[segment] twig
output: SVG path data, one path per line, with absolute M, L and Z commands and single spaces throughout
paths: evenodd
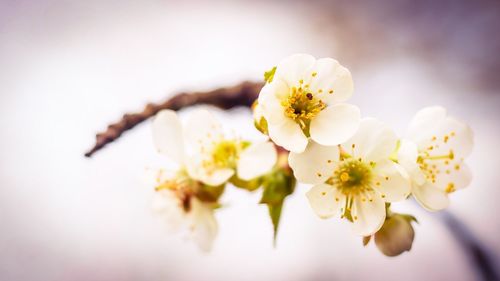
M 454 237 L 465 253 L 467 257 L 476 270 L 478 275 L 478 280 L 483 280 L 487 281 L 494 280 L 500 280 L 500 275 L 495 263 L 495 258 L 488 249 L 488 248 L 475 237 L 468 227 L 455 216 L 451 213 L 447 211 L 441 211 L 438 215 L 442 222 L 446 225 L 453 237 Z
M 131 129 L 140 123 L 155 115 L 161 110 L 165 109 L 178 110 L 190 106 L 201 104 L 207 104 L 219 107 L 223 109 L 228 109 L 239 106 L 243 106 L 250 107 L 258 95 L 264 83 L 250 82 L 244 82 L 232 87 L 219 88 L 211 91 L 203 92 L 181 93 L 160 104 L 147 104 L 142 112 L 129 114 L 125 114 L 119 122 L 109 125 L 106 131 L 97 134 L 94 147 L 84 154 L 86 157 L 90 157 L 105 146 L 119 138 L 125 132 Z

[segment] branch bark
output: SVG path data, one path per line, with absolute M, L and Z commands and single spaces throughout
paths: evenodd
M 105 131 L 97 134 L 95 144 L 84 156 L 90 157 L 105 146 L 119 138 L 125 132 L 133 128 L 137 125 L 155 115 L 160 111 L 164 109 L 179 110 L 186 107 L 201 104 L 206 104 L 215 106 L 224 109 L 228 109 L 240 106 L 250 107 L 257 98 L 261 88 L 263 87 L 264 83 L 247 81 L 231 87 L 225 87 L 205 92 L 194 92 L 190 93 L 186 92 L 180 93 L 162 103 L 156 104 L 151 103 L 146 105 L 144 109 L 140 112 L 128 114 L 124 114 L 121 120 L 108 126 Z

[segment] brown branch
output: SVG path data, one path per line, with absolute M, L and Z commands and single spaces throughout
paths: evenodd
M 109 125 L 106 131 L 97 134 L 94 147 L 85 154 L 86 157 L 90 157 L 106 145 L 116 140 L 125 132 L 151 117 L 163 109 L 179 110 L 186 107 L 201 104 L 206 104 L 216 106 L 223 109 L 228 109 L 239 106 L 243 106 L 250 107 L 257 97 L 264 83 L 248 82 L 244 82 L 232 87 L 219 88 L 211 91 L 204 92 L 182 93 L 176 95 L 162 103 L 158 104 L 147 104 L 142 112 L 129 114 L 125 114 L 119 122 Z

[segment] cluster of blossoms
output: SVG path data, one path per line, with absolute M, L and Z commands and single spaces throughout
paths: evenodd
M 306 196 L 312 209 L 320 218 L 340 217 L 351 223 L 354 232 L 362 237 L 365 245 L 373 237 L 378 248 L 386 255 L 397 255 L 410 249 L 414 238 L 414 231 L 411 223 L 416 220 L 413 216 L 391 212 L 391 203 L 414 197 L 421 206 L 430 211 L 442 210 L 449 205 L 449 194 L 468 185 L 472 175 L 463 160 L 470 154 L 473 142 L 471 128 L 449 116 L 443 107 L 427 107 L 418 112 L 411 122 L 405 136 L 399 138 L 393 130 L 375 118 L 362 118 L 358 107 L 344 102 L 353 94 L 353 83 L 350 71 L 331 58 L 316 59 L 310 55 L 298 54 L 287 58 L 265 74 L 266 83 L 253 107 L 255 127 L 271 140 L 256 144 L 233 137 L 229 138 L 224 135 L 220 126 L 208 111 L 195 111 L 184 128 L 173 111 L 161 111 L 153 122 L 153 134 L 157 149 L 177 163 L 178 169 L 167 176 L 164 171 L 158 174 L 156 209 L 171 222 L 179 221 L 187 225 L 187 229 L 202 249 L 209 250 L 217 231 L 217 224 L 212 213 L 220 205 L 218 201 L 227 183 L 251 191 L 264 188 L 261 203 L 267 204 L 276 234 L 283 203 L 286 197 L 293 193 L 296 182 L 312 185 Z

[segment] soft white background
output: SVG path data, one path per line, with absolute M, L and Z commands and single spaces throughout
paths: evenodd
M 477 277 L 453 237 L 438 219 L 410 202 L 396 205 L 397 209 L 415 214 L 420 221 L 412 251 L 396 258 L 382 256 L 372 244 L 363 249 L 359 237 L 354 236 L 347 225 L 336 220 L 319 220 L 311 211 L 304 196 L 308 186 L 300 186 L 284 207 L 277 248 L 272 247 L 272 229 L 265 207 L 257 205 L 259 195 L 229 188 L 223 199 L 227 206 L 217 213 L 220 231 L 212 253 L 203 255 L 191 243 L 166 233 L 161 222 L 152 215 L 149 204 L 154 189 L 143 182 L 146 167 L 163 163 L 152 147 L 149 121 L 135 129 L 88 160 L 82 155 L 93 143 L 93 134 L 128 111 L 138 111 L 148 101 L 161 101 L 177 91 L 206 89 L 234 84 L 246 79 L 261 80 L 263 72 L 288 55 L 298 52 L 334 57 L 351 70 L 355 81 L 355 94 L 351 102 L 359 105 L 364 115 L 380 118 L 401 133 L 415 112 L 423 106 L 440 104 L 474 128 L 476 145 L 469 162 L 475 177 L 470 188 L 453 194 L 450 210 L 463 221 L 494 255 L 500 254 L 499 185 L 497 171 L 500 164 L 498 118 L 499 94 L 495 87 L 483 87 L 476 74 L 481 65 L 469 66 L 469 61 L 456 60 L 456 49 L 441 51 L 434 58 L 410 47 L 420 33 L 411 33 L 410 28 L 377 29 L 377 22 L 371 23 L 367 11 L 357 6 L 294 3 L 125 1 L 1 1 L 0 16 L 0 280 L 354 280 L 471 280 Z M 219 113 L 222 120 L 246 137 L 258 136 L 252 126 L 248 111 L 242 109 L 232 113 Z M 333 17 L 328 12 L 338 8 L 344 12 Z M 466 51 L 473 59 L 475 51 Z

